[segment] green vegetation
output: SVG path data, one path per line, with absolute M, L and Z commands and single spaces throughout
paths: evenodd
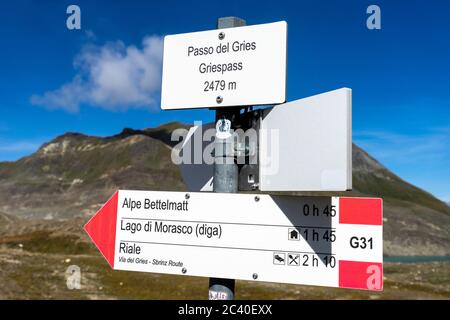
M 160 127 L 141 130 L 125 129 L 118 135 L 102 138 L 73 133 L 68 133 L 49 142 L 34 154 L 14 162 L 0 162 L 0 211 L 8 214 L 0 214 L 0 298 L 75 299 L 205 299 L 209 280 L 201 278 L 130 272 L 112 271 L 82 230 L 82 226 L 117 189 L 156 190 L 186 190 L 179 171 L 170 158 L 170 147 L 177 143 L 169 140 L 174 129 L 188 126 L 178 123 L 169 123 Z M 450 255 L 450 208 L 430 194 L 404 181 L 384 167 L 364 151 L 353 145 L 353 192 L 322 193 L 318 195 L 369 195 L 383 197 L 385 254 L 396 255 Z M 450 298 L 450 262 L 445 262 L 414 264 L 385 264 L 385 290 L 381 293 L 363 291 L 237 281 L 237 299 L 385 299 Z M 82 273 L 82 290 L 67 290 L 64 277 L 66 268 L 72 264 L 80 266 Z M 317 195 L 317 193 L 301 193 L 305 195 Z
M 0 280 L 5 289 L 0 294 L 0 298 L 13 299 L 17 298 L 24 299 L 207 299 L 208 279 L 203 278 L 119 271 L 113 271 L 99 254 L 83 255 L 31 253 L 24 251 L 0 249 Z M 236 281 L 236 299 L 431 299 L 450 299 L 450 262 L 439 263 L 409 264 L 386 264 L 384 269 L 385 275 L 384 291 L 378 292 L 307 286 L 245 281 Z M 81 290 L 67 290 L 64 273 L 68 265 L 78 265 L 81 270 Z
M 54 235 L 51 231 L 41 230 L 21 235 L 1 237 L 0 241 L 0 245 L 6 246 L 7 248 L 16 249 L 20 247 L 27 251 L 36 253 L 51 254 L 74 254 L 93 253 L 94 249 L 92 246 L 80 240 L 79 236 L 75 235 Z
M 361 174 L 356 171 L 353 175 L 353 183 L 356 189 L 361 193 L 386 198 L 406 201 L 421 204 L 426 207 L 434 209 L 438 211 L 446 213 L 450 215 L 450 207 L 437 199 L 430 194 L 401 180 L 386 170 L 384 173 L 384 177 L 375 175 Z M 390 177 L 390 179 L 386 179 L 385 176 Z

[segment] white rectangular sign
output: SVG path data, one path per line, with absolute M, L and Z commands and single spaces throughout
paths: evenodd
M 164 38 L 163 72 L 162 81 L 161 108 L 166 110 L 174 109 L 200 108 L 275 104 L 285 102 L 286 70 L 287 25 L 285 21 L 273 23 L 182 34 L 169 35 Z
M 343 88 L 279 105 L 265 111 L 261 121 L 259 154 L 260 186 L 260 191 L 344 191 L 352 189 L 352 90 L 347 88 Z
M 264 109 L 260 122 L 259 135 L 259 191 L 344 191 L 352 189 L 352 91 L 348 88 L 343 88 Z M 202 161 L 194 162 L 194 154 L 200 160 L 211 141 L 202 138 L 205 131 L 214 127 L 214 124 L 207 124 L 202 127 L 196 126 L 192 127 L 178 148 L 174 148 L 172 152 L 176 154 L 181 153 L 191 155 L 186 163 L 180 163 L 180 169 L 188 190 L 193 191 L 212 191 L 213 165 Z
M 201 192 L 197 193 L 142 191 L 121 191 L 117 192 L 91 220 L 85 228 L 114 269 L 123 270 L 262 281 L 378 290 L 382 290 L 382 200 L 377 198 L 299 197 L 240 194 L 221 194 Z

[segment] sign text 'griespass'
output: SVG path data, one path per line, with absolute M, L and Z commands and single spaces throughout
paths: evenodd
M 163 71 L 162 83 L 161 108 L 165 110 L 177 109 L 276 104 L 285 102 L 286 78 L 287 23 L 282 21 L 273 23 L 165 36 L 164 42 Z

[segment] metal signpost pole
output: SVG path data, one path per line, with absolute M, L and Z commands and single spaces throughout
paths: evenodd
M 216 109 L 216 131 L 215 154 L 213 188 L 214 192 L 223 193 L 238 193 L 238 167 L 234 160 L 233 137 L 230 132 L 235 126 L 240 114 L 240 107 L 232 107 L 230 108 Z M 234 300 L 235 279 L 210 278 L 209 285 L 209 299 L 220 300 Z M 246 25 L 245 20 L 235 17 L 225 17 L 217 19 L 217 29 L 223 29 L 242 26 Z M 219 38 L 225 39 L 226 35 L 225 31 L 219 34 Z M 218 96 L 216 100 L 219 105 L 224 97 Z

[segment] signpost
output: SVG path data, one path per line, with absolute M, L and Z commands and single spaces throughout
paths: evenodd
M 377 198 L 317 197 L 299 197 L 241 194 L 194 193 L 150 191 L 137 191 L 119 190 L 110 199 L 86 225 L 85 229 L 113 269 L 122 270 L 261 281 L 378 290 L 382 290 L 382 200 Z
M 375 290 L 383 290 L 382 199 L 376 198 L 270 196 L 266 194 L 238 194 L 238 190 L 283 191 L 343 191 L 352 189 L 351 136 L 351 89 L 344 88 L 285 104 L 287 28 L 286 21 L 245 27 L 245 20 L 234 17 L 218 19 L 218 30 L 165 36 L 161 109 L 211 108 L 216 110 L 215 128 L 214 163 L 179 164 L 190 191 L 215 191 L 211 192 L 117 191 L 84 227 L 86 231 L 113 269 L 146 272 L 210 277 L 209 299 L 233 300 L 235 279 Z M 201 128 L 193 127 L 177 150 L 190 157 L 189 150 L 210 151 L 204 140 L 191 143 Z M 234 129 L 251 129 L 257 132 L 256 151 L 252 152 L 246 142 L 246 134 L 234 145 Z M 249 106 L 275 104 L 272 108 L 253 110 Z

